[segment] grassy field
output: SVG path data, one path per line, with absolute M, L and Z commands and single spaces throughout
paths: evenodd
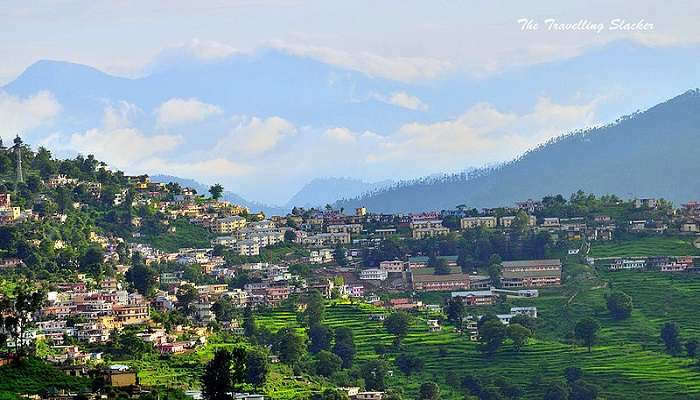
M 425 360 L 425 369 L 417 375 L 405 377 L 392 362 L 396 354 L 386 356 L 394 372 L 388 381 L 390 386 L 403 388 L 409 398 L 414 398 L 422 381 L 434 380 L 440 384 L 444 399 L 464 399 L 463 389 L 449 387 L 445 378 L 449 371 L 459 374 L 471 373 L 489 381 L 502 376 L 522 387 L 528 400 L 542 398 L 545 383 L 562 380 L 562 371 L 569 366 L 580 366 L 585 372 L 587 380 L 599 386 L 606 399 L 642 399 L 653 393 L 655 399 L 691 399 L 700 397 L 700 368 L 695 360 L 685 357 L 672 357 L 664 353 L 658 332 L 665 321 L 679 322 L 683 339 L 700 338 L 700 319 L 696 314 L 700 289 L 700 277 L 692 275 L 673 275 L 650 272 L 613 272 L 599 271 L 585 265 L 566 265 L 564 272 L 566 285 L 559 288 L 541 290 L 539 299 L 507 299 L 493 307 L 470 309 L 475 315 L 490 311 L 506 311 L 512 306 L 537 305 L 540 315 L 536 337 L 519 353 L 515 353 L 508 342 L 495 355 L 487 356 L 478 351 L 477 345 L 447 326 L 440 332 L 430 333 L 427 328 L 424 315 L 417 314 L 403 343 L 404 350 L 418 355 Z M 348 327 L 353 330 L 358 349 L 357 364 L 379 357 L 374 351 L 375 344 L 391 345 L 392 337 L 386 333 L 381 322 L 368 321 L 369 314 L 388 312 L 372 305 L 335 302 L 328 304 L 324 323 L 333 328 Z M 232 346 L 231 342 L 220 343 L 212 342 L 199 352 L 165 361 L 157 358 L 136 362 L 143 384 L 170 385 L 175 382 L 182 387 L 197 387 L 203 364 L 218 346 Z M 308 378 L 296 380 L 290 378 L 291 370 L 277 363 L 264 392 L 272 399 L 300 399 L 329 384 Z M 623 290 L 632 297 L 635 307 L 631 318 L 622 322 L 611 319 L 605 306 L 604 294 L 611 287 Z M 584 347 L 575 345 L 572 339 L 573 326 L 578 319 L 589 315 L 594 316 L 602 325 L 599 339 L 590 354 Z M 303 331 L 293 309 L 277 309 L 257 318 L 258 324 L 273 330 L 291 326 Z
M 20 399 L 19 394 L 28 393 L 36 394 L 50 388 L 63 389 L 78 391 L 84 388 L 90 388 L 91 383 L 89 379 L 70 377 L 65 374 L 61 371 L 38 360 L 34 359 L 25 359 L 20 362 L 9 365 L 0 367 L 0 399 Z
M 669 256 L 700 255 L 700 249 L 695 248 L 693 244 L 694 238 L 680 237 L 646 237 L 633 240 L 625 241 L 599 242 L 593 242 L 589 256 L 594 257 L 648 256 L 664 255 Z

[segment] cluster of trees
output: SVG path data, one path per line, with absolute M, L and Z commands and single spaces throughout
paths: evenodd
M 688 357 L 694 358 L 698 356 L 698 348 L 699 342 L 696 338 L 687 339 L 684 344 L 681 335 L 680 328 L 678 324 L 674 322 L 666 322 L 661 328 L 660 337 L 664 344 L 666 352 L 674 356 L 678 356 L 685 350 Z
M 577 367 L 567 367 L 564 371 L 565 382 L 559 382 L 550 384 L 546 389 L 544 395 L 544 400 L 594 400 L 598 397 L 599 391 L 598 387 L 585 381 L 583 371 Z
M 266 380 L 269 372 L 269 367 L 267 354 L 263 350 L 240 347 L 236 347 L 231 351 L 224 349 L 218 350 L 211 361 L 207 364 L 201 379 L 203 397 L 208 400 L 229 400 L 232 392 L 243 389 L 247 384 L 256 387 L 262 386 Z
M 494 315 L 489 314 L 482 317 L 477 324 L 479 335 L 479 341 L 481 345 L 481 350 L 487 354 L 491 354 L 497 351 L 502 346 L 506 339 L 511 339 L 513 350 L 518 352 L 524 347 L 528 340 L 533 334 L 532 330 L 527 326 L 532 326 L 533 322 L 526 315 L 518 315 L 513 318 L 508 326 L 505 325 Z
M 4 347 L 9 339 L 13 340 L 15 352 L 19 357 L 25 356 L 34 350 L 31 346 L 27 346 L 24 339 L 24 335 L 32 326 L 33 316 L 42 306 L 46 296 L 45 292 L 38 290 L 33 290 L 23 285 L 16 287 L 12 295 L 8 296 L 0 295 L 0 348 Z

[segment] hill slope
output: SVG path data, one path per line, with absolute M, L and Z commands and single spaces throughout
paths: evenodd
M 389 186 L 394 182 L 390 181 L 384 181 L 371 183 L 356 179 L 348 178 L 317 178 L 304 185 L 287 203 L 287 208 L 291 209 L 293 206 L 308 207 L 322 207 L 327 204 L 332 203 L 340 199 L 354 198 L 368 192 L 378 190 Z
M 644 196 L 663 197 L 678 203 L 700 197 L 700 177 L 695 173 L 700 165 L 698 154 L 700 147 L 700 91 L 692 90 L 643 112 L 620 119 L 614 124 L 564 136 L 526 153 L 521 157 L 499 167 L 465 175 L 460 175 L 438 180 L 427 179 L 420 181 L 405 183 L 349 201 L 341 201 L 336 204 L 347 209 L 363 205 L 374 211 L 411 211 L 452 208 L 461 203 L 476 208 L 510 205 L 516 201 L 557 193 L 568 194 L 579 189 L 598 194 L 612 193 L 626 197 Z

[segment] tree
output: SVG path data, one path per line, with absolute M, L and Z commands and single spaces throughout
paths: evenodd
M 488 271 L 489 277 L 492 283 L 495 287 L 499 288 L 502 286 L 501 277 L 501 265 L 499 264 L 491 264 L 488 269 Z
M 319 291 L 314 289 L 310 291 L 305 295 L 303 300 L 306 306 L 303 316 L 305 323 L 309 326 L 316 324 L 320 324 L 323 320 L 325 312 L 324 298 Z
M 157 276 L 155 271 L 151 267 L 146 265 L 138 254 L 135 254 L 132 258 L 132 266 L 125 275 L 126 281 L 130 283 L 138 292 L 146 296 L 155 285 Z
M 185 314 L 189 314 L 191 310 L 191 304 L 198 300 L 199 294 L 196 288 L 193 285 L 187 284 L 179 287 L 176 295 L 179 309 L 185 313 Z
M 331 345 L 332 337 L 332 331 L 327 327 L 321 324 L 315 323 L 309 328 L 308 333 L 310 343 L 309 344 L 309 351 L 315 354 L 323 350 L 329 350 Z
M 570 366 L 571 367 L 567 367 L 564 371 L 564 376 L 568 383 L 570 384 L 583 378 L 583 373 L 582 369 L 578 367 Z
M 104 252 L 101 247 L 97 246 L 90 246 L 80 258 L 79 263 L 79 267 L 81 272 L 88 273 L 95 277 L 100 276 L 102 272 Z
M 352 366 L 355 355 L 357 351 L 354 341 L 353 333 L 351 329 L 346 327 L 340 327 L 335 330 L 335 342 L 332 351 L 342 359 L 342 368 L 349 368 Z
M 25 355 L 25 337 L 24 333 L 32 326 L 32 316 L 42 307 L 46 294 L 42 291 L 33 291 L 22 285 L 15 287 L 13 298 L 0 299 L 0 317 L 4 314 L 4 318 L 0 318 L 0 331 L 3 331 L 4 336 L 0 339 L 0 343 L 5 342 L 8 336 L 11 337 L 16 345 L 15 349 L 17 355 L 21 357 Z
M 286 230 L 284 234 L 284 241 L 287 242 L 294 242 L 296 239 L 296 233 L 291 229 L 287 230 Z
M 395 336 L 395 341 L 397 345 L 400 345 L 402 339 L 407 335 L 410 321 L 409 315 L 405 312 L 399 311 L 400 312 L 395 312 L 388 316 L 384 321 L 384 326 L 387 331 L 391 334 Z
M 230 321 L 235 318 L 236 308 L 231 299 L 226 296 L 222 296 L 213 304 L 211 308 L 215 315 L 217 321 L 221 322 L 224 321 Z
M 428 266 L 434 269 L 434 274 L 439 275 L 447 275 L 451 273 L 451 271 L 445 259 L 433 256 L 429 259 Z
M 686 342 L 685 346 L 687 353 L 688 357 L 695 357 L 697 354 L 698 345 L 699 343 L 697 339 L 691 339 Z
M 202 382 L 202 394 L 205 399 L 210 400 L 230 400 L 229 394 L 233 389 L 231 377 L 231 368 L 232 356 L 230 352 L 226 350 L 218 350 L 215 354 L 213 359 L 206 365 L 204 373 L 201 378 Z
M 289 365 L 296 363 L 302 356 L 304 349 L 304 343 L 303 338 L 290 329 L 288 327 L 277 332 L 274 339 L 273 349 L 279 353 L 279 357 L 281 361 Z
M 319 352 L 316 356 L 316 372 L 320 375 L 326 377 L 330 377 L 340 370 L 342 365 L 342 361 L 340 357 L 328 351 L 324 350 Z
M 675 322 L 667 322 L 662 326 L 660 336 L 664 343 L 667 352 L 672 355 L 676 355 L 680 353 L 682 347 L 680 339 L 680 330 L 678 326 Z
M 546 400 L 567 400 L 569 395 L 568 389 L 559 383 L 554 383 L 549 385 L 545 391 L 543 399 Z
M 623 292 L 619 291 L 616 291 L 606 295 L 606 301 L 607 307 L 614 319 L 620 320 L 628 318 L 631 314 L 633 306 L 631 297 Z
M 479 396 L 483 390 L 484 386 L 480 378 L 471 374 L 467 374 L 462 377 L 461 385 L 466 389 L 473 395 Z
M 582 380 L 578 380 L 571 385 L 571 389 L 569 397 L 569 400 L 593 400 L 597 398 L 598 394 L 598 388 L 595 386 Z
M 534 333 L 537 326 L 537 319 L 533 318 L 526 314 L 516 314 L 510 320 L 510 324 L 516 324 L 521 325 L 525 327 L 530 330 L 530 332 Z
M 254 350 L 247 353 L 245 378 L 246 382 L 255 386 L 258 387 L 262 386 L 266 381 L 269 370 L 269 365 L 267 355 L 261 351 L 256 351 Z
M 365 382 L 365 387 L 367 390 L 384 391 L 386 387 L 385 381 L 387 372 L 387 367 L 385 362 L 381 360 L 372 360 L 364 364 L 361 369 L 361 375 Z
M 245 336 L 251 339 L 255 337 L 257 329 L 256 330 L 256 325 L 252 309 L 252 307 L 248 304 L 245 308 L 243 314 L 243 323 L 242 323 Z
M 494 353 L 500 348 L 507 334 L 507 328 L 497 319 L 488 319 L 482 326 L 478 328 L 479 334 L 479 340 L 482 344 L 482 350 L 488 353 Z
M 413 354 L 407 353 L 402 353 L 397 357 L 395 361 L 400 370 L 406 375 L 409 376 L 415 372 L 420 372 L 424 365 L 423 359 Z
M 419 399 L 424 400 L 438 400 L 440 397 L 440 389 L 438 385 L 433 382 L 425 382 L 420 386 L 419 395 Z
M 449 299 L 445 310 L 449 321 L 455 324 L 456 327 L 461 331 L 465 314 L 465 307 L 461 298 L 462 297 L 454 297 Z
M 220 199 L 222 195 L 224 190 L 223 186 L 217 183 L 209 188 L 209 193 L 211 194 L 211 198 L 215 200 L 219 200 Z
M 532 332 L 527 328 L 519 324 L 515 323 L 511 323 L 507 329 L 507 333 L 508 337 L 512 340 L 514 349 L 519 352 L 526 343 L 528 339 L 532 336 Z
M 334 249 L 333 256 L 335 261 L 339 266 L 344 267 L 348 265 L 347 252 L 347 251 L 343 246 L 339 245 Z
M 588 348 L 589 353 L 591 352 L 591 348 L 595 341 L 600 327 L 599 323 L 594 319 L 590 317 L 586 317 L 577 322 L 574 329 L 575 337 L 580 341 L 584 343 Z

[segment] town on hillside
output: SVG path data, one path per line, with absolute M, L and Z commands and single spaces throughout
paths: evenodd
M 156 182 L 146 175 L 127 176 L 90 156 L 58 161 L 45 148 L 31 149 L 18 139 L 0 154 L 0 391 L 30 399 L 213 399 L 211 393 L 224 391 L 233 399 L 246 400 L 296 398 L 369 400 L 415 398 L 431 390 L 442 390 L 444 398 L 540 398 L 548 393 L 608 393 L 608 398 L 622 398 L 587 354 L 606 352 L 597 343 L 617 343 L 631 353 L 659 352 L 664 367 L 700 378 L 700 370 L 677 358 L 686 350 L 692 359 L 698 341 L 678 333 L 679 324 L 700 337 L 698 321 L 668 320 L 661 315 L 636 339 L 615 339 L 617 321 L 651 312 L 632 293 L 648 282 L 662 282 L 653 296 L 676 285 L 700 290 L 700 202 L 676 205 L 659 198 L 622 198 L 577 192 L 566 197 L 557 194 L 487 209 L 456 205 L 453 209 L 401 214 L 378 213 L 363 207 L 351 210 L 333 207 L 294 208 L 284 215 L 267 215 L 221 199 L 224 188 L 217 183 L 205 194 L 172 182 Z M 565 362 L 553 355 L 549 367 L 539 351 L 558 352 L 570 345 L 579 349 Z M 508 357 L 525 366 L 496 377 L 485 365 L 506 365 Z M 650 371 L 648 381 L 670 391 L 677 383 L 661 381 Z M 468 370 L 440 366 L 441 359 L 451 365 L 471 365 Z M 682 387 L 697 394 L 699 382 Z M 622 357 L 621 350 L 610 350 L 609 358 Z M 664 345 L 657 344 L 658 328 Z

